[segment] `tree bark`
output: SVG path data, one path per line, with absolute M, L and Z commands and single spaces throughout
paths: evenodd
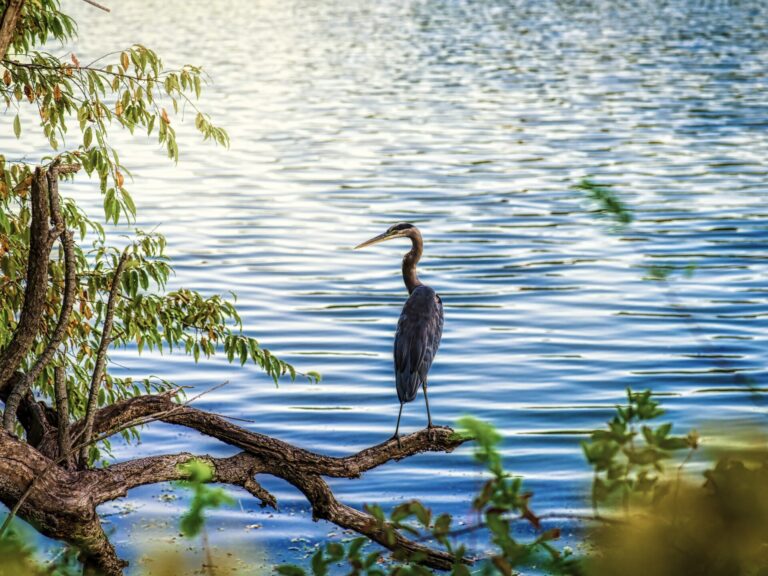
M 55 390 L 55 398 L 57 414 L 57 440 L 58 454 L 59 458 L 63 460 L 62 465 L 65 468 L 70 469 L 74 466 L 71 451 L 71 437 L 69 431 L 69 409 L 67 383 L 65 369 L 60 366 L 56 366 L 54 382 Z
M 17 370 L 33 345 L 44 310 L 47 286 L 49 254 L 52 244 L 49 240 L 49 232 L 48 228 L 49 212 L 48 186 L 44 168 L 36 168 L 31 187 L 32 220 L 30 231 L 30 244 L 24 302 L 17 327 L 10 342 L 4 350 L 0 351 L 0 389 L 4 388 Z
M 13 432 L 15 426 L 17 410 L 22 400 L 27 394 L 35 380 L 50 362 L 60 345 L 65 334 L 74 301 L 77 284 L 74 239 L 71 231 L 66 230 L 64 219 L 61 212 L 58 188 L 58 164 L 54 163 L 47 171 L 46 178 L 49 199 L 50 217 L 53 227 L 48 233 L 48 242 L 52 244 L 56 237 L 60 238 L 64 255 L 65 277 L 60 311 L 57 324 L 46 348 L 29 371 L 21 378 L 17 379 L 8 398 L 5 402 L 5 410 L 3 416 L 3 427 L 9 432 Z M 50 248 L 46 251 L 50 254 Z
M 15 34 L 16 28 L 21 16 L 22 9 L 24 4 L 24 0 L 9 0 L 2 15 L 0 23 L 0 60 L 4 59 Z

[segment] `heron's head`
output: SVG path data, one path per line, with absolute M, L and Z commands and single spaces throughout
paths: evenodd
M 361 248 L 382 242 L 403 237 L 412 237 L 414 233 L 418 233 L 418 229 L 413 225 L 409 223 L 399 223 L 390 227 L 387 231 L 356 246 L 355 249 Z

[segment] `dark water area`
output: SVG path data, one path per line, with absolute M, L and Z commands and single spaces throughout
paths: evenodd
M 227 380 L 228 385 L 201 399 L 197 406 L 249 421 L 244 426 L 323 453 L 341 456 L 380 442 L 393 433 L 397 412 L 391 354 L 397 316 L 407 295 L 400 276 L 400 257 L 409 247 L 404 240 L 353 252 L 352 247 L 401 220 L 419 225 L 427 242 L 420 277 L 440 293 L 446 310 L 443 343 L 431 372 L 430 403 L 435 423 L 452 424 L 465 413 L 490 421 L 503 433 L 505 466 L 526 479 L 537 512 L 586 511 L 590 474 L 578 443 L 608 419 L 628 387 L 660 393 L 679 432 L 715 425 L 765 423 L 766 400 L 754 387 L 766 387 L 768 190 L 768 4 L 760 1 L 414 1 L 392 2 L 300 0 L 213 3 L 162 1 L 113 4 L 111 16 L 77 3 L 66 3 L 80 24 L 81 43 L 74 48 L 81 61 L 138 42 L 154 47 L 169 65 L 200 62 L 213 78 L 202 105 L 232 136 L 231 150 L 216 149 L 193 135 L 193 114 L 178 128 L 182 160 L 174 168 L 153 143 L 119 136 L 123 160 L 133 171 L 140 227 L 165 232 L 178 273 L 172 282 L 211 294 L 235 291 L 247 332 L 297 368 L 322 372 L 322 383 L 273 383 L 255 368 L 233 368 L 222 358 L 196 365 L 189 358 L 116 352 L 114 372 L 142 377 L 151 373 L 200 390 Z M 466 447 L 452 454 L 425 454 L 379 468 L 354 481 L 330 481 L 340 499 L 355 506 L 376 502 L 389 506 L 413 497 L 468 524 L 475 521 L 469 502 L 483 478 Z M 240 504 L 211 513 L 211 537 L 216 546 L 244 546 L 260 552 L 264 564 L 302 558 L 311 545 L 330 534 L 348 537 L 330 523 L 313 523 L 304 497 L 283 482 L 258 478 L 279 497 L 280 513 L 263 512 L 246 493 L 232 492 Z M 185 494 L 166 485 L 133 490 L 123 502 L 103 508 L 121 554 L 132 559 L 146 543 L 175 542 Z M 187 430 L 152 423 L 139 445 L 116 447 L 117 459 L 182 451 L 226 455 L 235 451 Z M 578 184 L 584 177 L 611 186 L 632 211 L 635 221 L 622 227 L 599 215 Z M 96 185 L 82 178 L 69 190 L 95 215 L 101 210 Z M 405 409 L 402 425 L 406 433 L 426 425 L 422 398 Z M 9 136 L 2 136 L 5 147 L 20 146 Z

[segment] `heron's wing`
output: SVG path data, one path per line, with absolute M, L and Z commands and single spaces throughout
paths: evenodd
M 394 360 L 398 398 L 402 402 L 409 402 L 414 399 L 422 383 L 426 382 L 427 375 L 438 349 L 441 340 L 443 325 L 443 308 L 441 300 L 434 290 L 426 286 L 421 286 L 416 288 L 405 303 L 398 322 L 394 350 Z

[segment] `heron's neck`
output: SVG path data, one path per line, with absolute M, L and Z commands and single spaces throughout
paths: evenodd
M 423 249 L 423 243 L 421 235 L 417 229 L 411 229 L 408 235 L 412 242 L 412 248 L 403 258 L 402 271 L 404 282 L 410 294 L 415 290 L 415 288 L 422 285 L 418 278 L 416 268 L 419 261 L 422 255 Z

